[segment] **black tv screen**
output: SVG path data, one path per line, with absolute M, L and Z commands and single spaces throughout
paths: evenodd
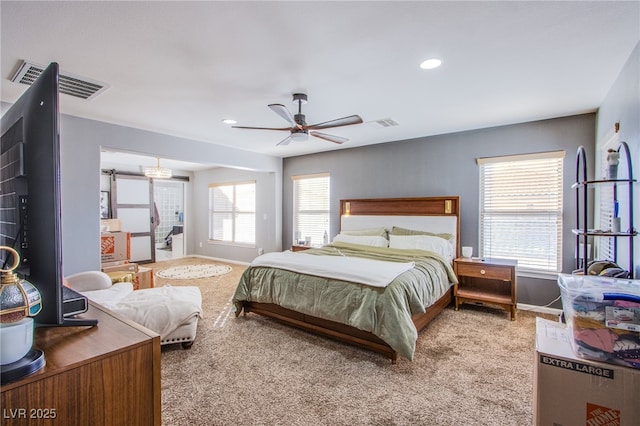
M 51 63 L 0 119 L 0 245 L 12 247 L 19 253 L 22 261 L 17 272 L 20 277 L 28 280 L 39 290 L 42 300 L 42 310 L 34 318 L 36 326 L 72 325 L 66 317 L 63 307 L 63 271 L 61 217 L 59 105 L 58 63 Z M 13 263 L 10 252 L 2 250 L 0 261 L 4 269 Z

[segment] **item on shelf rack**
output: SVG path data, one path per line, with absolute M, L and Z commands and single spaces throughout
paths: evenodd
M 606 177 L 606 179 L 613 180 L 617 179 L 617 172 L 619 161 L 620 153 L 616 150 L 612 149 L 608 149 L 607 160 L 608 167 Z
M 618 217 L 614 217 L 612 220 L 612 232 L 615 233 L 620 233 L 621 231 L 621 219 Z
M 587 275 L 593 275 L 610 277 L 621 278 L 629 278 L 629 271 L 625 270 L 615 263 L 610 261 L 604 260 L 595 260 L 588 263 Z

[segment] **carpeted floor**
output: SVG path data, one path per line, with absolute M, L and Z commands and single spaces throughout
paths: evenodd
M 414 360 L 400 359 L 396 365 L 376 354 L 298 330 L 252 314 L 235 318 L 230 299 L 245 266 L 225 263 L 233 268 L 227 275 L 187 281 L 156 278 L 156 285 L 199 285 L 203 295 L 204 318 L 199 321 L 196 342 L 190 350 L 184 350 L 178 345 L 162 347 L 162 423 L 168 425 L 462 425 L 532 425 L 532 380 L 534 353 L 535 313 L 519 311 L 517 322 L 510 321 L 507 312 L 465 304 L 458 312 L 449 307 L 421 333 Z M 155 268 L 187 264 L 203 263 L 203 259 L 187 258 L 181 260 L 148 265 Z

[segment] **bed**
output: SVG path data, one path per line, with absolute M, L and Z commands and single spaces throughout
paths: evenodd
M 459 229 L 459 197 L 435 197 L 370 199 L 347 199 L 340 202 L 341 230 L 330 244 L 300 252 L 269 253 L 255 259 L 243 274 L 233 297 L 237 316 L 251 312 L 272 318 L 299 328 L 378 352 L 396 363 L 399 356 L 412 360 L 419 331 L 452 302 L 452 286 L 456 281 L 451 265 L 460 252 Z M 386 230 L 386 234 L 375 235 L 381 229 Z M 387 238 L 387 248 L 380 238 Z

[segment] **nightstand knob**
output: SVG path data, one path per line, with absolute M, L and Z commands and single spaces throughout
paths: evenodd
M 484 275 L 485 273 L 486 275 L 486 271 L 483 269 L 481 269 L 480 272 L 480 274 Z

